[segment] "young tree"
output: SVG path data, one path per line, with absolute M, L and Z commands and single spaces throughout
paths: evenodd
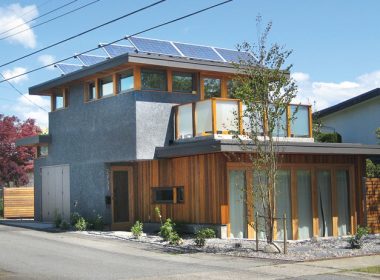
M 28 173 L 33 169 L 33 165 L 32 161 L 34 157 L 35 148 L 29 147 L 16 147 L 15 140 L 25 137 L 37 135 L 41 133 L 41 129 L 35 125 L 35 120 L 31 119 L 28 119 L 22 123 L 16 116 L 5 116 L 0 113 L 0 186 L 5 185 L 9 186 L 9 182 L 13 182 L 17 185 L 23 185 L 28 183 L 27 171 Z
M 237 136 L 242 149 L 248 153 L 254 176 L 254 183 L 252 187 L 247 189 L 247 197 L 251 195 L 252 199 L 246 199 L 247 203 L 253 201 L 254 212 L 258 211 L 264 218 L 264 229 L 266 237 L 268 243 L 273 243 L 274 218 L 284 213 L 275 213 L 276 176 L 278 172 L 279 154 L 278 137 L 282 132 L 287 130 L 286 118 L 292 119 L 292 116 L 287 115 L 287 108 L 290 102 L 296 97 L 297 89 L 295 82 L 289 75 L 292 65 L 285 65 L 286 61 L 292 52 L 277 44 L 268 45 L 268 36 L 273 25 L 270 21 L 262 32 L 258 31 L 258 41 L 254 44 L 244 43 L 238 46 L 238 50 L 252 53 L 254 58 L 242 61 L 236 65 L 238 72 L 233 81 L 233 96 L 242 100 L 243 106 L 243 123 L 244 133 L 248 139 Z M 260 30 L 262 18 L 258 16 L 256 21 L 258 30 Z M 248 205 L 247 209 L 251 209 L 252 205 Z

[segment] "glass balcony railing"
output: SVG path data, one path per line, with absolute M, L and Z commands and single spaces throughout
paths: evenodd
M 237 134 L 243 135 L 251 131 L 251 123 L 245 111 L 245 107 L 240 100 L 236 99 L 214 98 L 204 100 L 192 103 L 175 106 L 175 140 L 211 135 Z M 290 104 L 287 110 L 279 120 L 279 123 L 275 129 L 276 136 L 282 137 L 312 138 L 311 121 L 311 106 L 307 105 L 294 105 Z M 257 131 L 260 135 L 264 135 L 262 127 L 258 121 Z M 292 120 L 289 116 L 293 116 Z

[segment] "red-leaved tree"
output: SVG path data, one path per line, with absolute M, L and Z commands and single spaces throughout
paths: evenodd
M 35 148 L 31 147 L 16 147 L 15 143 L 17 139 L 40 134 L 41 130 L 35 123 L 35 119 L 28 119 L 22 122 L 16 116 L 5 116 L 0 113 L 0 186 L 7 185 L 11 182 L 18 186 L 28 184 L 28 178 L 27 173 L 33 170 L 33 160 L 35 152 Z

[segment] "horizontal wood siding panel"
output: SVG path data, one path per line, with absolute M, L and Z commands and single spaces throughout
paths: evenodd
M 380 233 L 380 178 L 367 178 L 366 181 L 366 202 L 367 224 L 371 229 L 373 233 Z
M 29 187 L 27 188 L 4 188 L 4 218 L 34 218 L 34 188 Z

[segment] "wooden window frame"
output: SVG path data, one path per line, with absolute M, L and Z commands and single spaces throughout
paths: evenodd
M 178 201 L 178 190 L 181 189 L 182 189 L 184 196 L 184 186 L 163 186 L 161 187 L 151 187 L 152 192 L 151 195 L 152 193 L 151 199 L 152 197 L 152 204 L 181 204 L 185 202 L 185 201 L 184 197 L 182 201 Z M 158 191 L 172 191 L 173 196 L 173 200 L 165 200 L 157 201 L 156 198 L 156 192 Z
M 131 68 L 124 69 L 113 74 L 114 80 L 114 93 L 115 95 L 136 90 L 135 85 L 135 72 L 136 67 L 129 67 Z M 129 89 L 121 91 L 121 75 L 122 75 L 129 71 L 133 72 L 132 73 L 133 83 L 133 87 Z
M 168 69 L 151 67 L 141 67 L 139 68 L 140 74 L 139 72 L 140 80 L 140 89 L 141 91 L 154 92 L 167 92 L 169 91 L 168 84 L 168 80 L 171 80 L 169 79 L 168 78 Z M 155 72 L 153 71 L 161 72 L 165 74 L 165 80 L 164 85 L 165 83 L 165 89 L 161 90 L 162 89 L 144 88 L 143 89 L 142 80 L 143 72 L 146 70 L 150 71 Z
M 198 72 L 185 71 L 173 69 L 169 69 L 171 70 L 168 70 L 168 77 L 170 77 L 170 79 L 168 79 L 168 92 L 183 94 L 189 94 L 196 95 L 198 94 L 199 80 L 197 73 Z M 188 74 L 192 76 L 192 90 L 191 92 L 183 91 L 177 91 L 173 90 L 173 78 L 175 75 L 176 74 Z M 170 72 L 170 76 L 169 74 Z
M 68 87 L 64 87 L 62 88 L 58 88 L 55 93 L 54 91 L 52 94 L 50 97 L 51 97 L 51 112 L 62 110 L 68 108 L 69 104 L 69 89 Z M 57 92 L 60 92 L 62 95 L 63 100 L 62 103 L 62 107 L 58 108 L 57 107 Z
M 107 98 L 115 95 L 116 93 L 117 95 L 117 91 L 115 91 L 115 73 L 112 74 L 96 78 L 96 89 L 97 95 L 96 93 L 97 99 Z M 109 94 L 105 95 L 103 95 L 102 84 L 103 86 L 102 81 L 109 78 L 110 78 L 112 85 L 113 92 Z

